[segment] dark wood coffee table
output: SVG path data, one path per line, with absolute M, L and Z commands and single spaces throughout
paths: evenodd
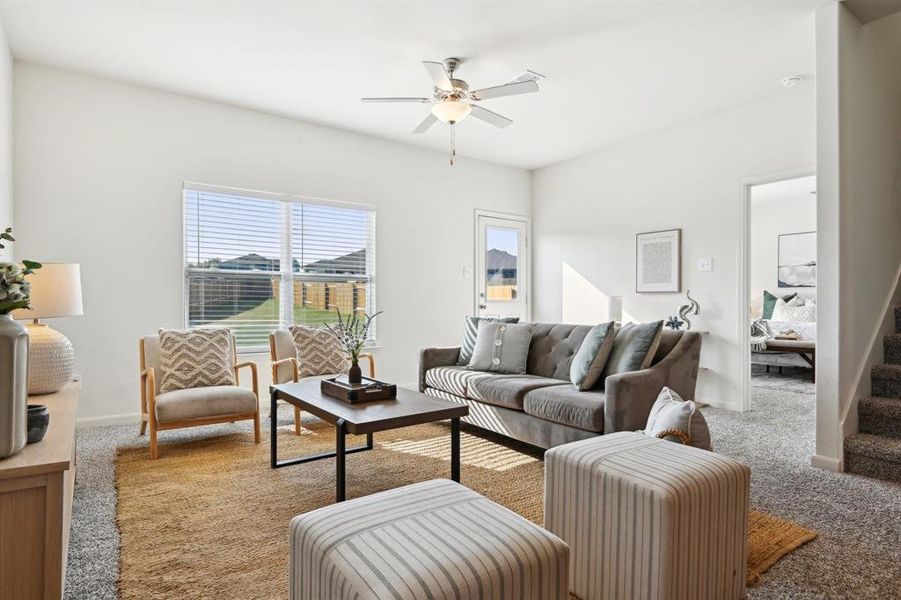
M 345 458 L 347 454 L 373 449 L 373 433 L 393 429 L 451 419 L 451 479 L 460 482 L 460 418 L 468 415 L 469 408 L 465 405 L 432 397 L 415 391 L 398 388 L 396 399 L 350 404 L 323 394 L 320 390 L 320 377 L 303 378 L 298 382 L 270 386 L 270 460 L 272 469 L 336 457 L 336 502 L 345 500 Z M 336 451 L 282 460 L 277 459 L 277 403 L 279 399 L 314 415 L 335 426 L 336 430 Z M 345 448 L 345 438 L 347 434 L 366 434 L 367 443 L 363 446 Z

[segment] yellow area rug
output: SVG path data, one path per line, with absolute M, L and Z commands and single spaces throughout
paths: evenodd
M 258 446 L 248 432 L 217 434 L 215 429 L 198 430 L 195 441 L 168 443 L 166 433 L 161 434 L 160 459 L 151 462 L 146 448 L 121 448 L 116 458 L 117 520 L 121 538 L 120 598 L 286 598 L 288 578 L 288 526 L 292 516 L 333 503 L 335 490 L 335 460 L 323 460 L 274 470 L 269 467 L 268 434 Z M 431 424 L 376 434 L 376 449 L 347 457 L 347 499 L 426 480 L 450 477 L 450 438 L 448 426 Z M 543 463 L 529 447 L 462 433 L 462 483 L 536 523 L 542 524 Z M 750 512 L 748 584 L 752 584 L 781 557 L 815 537 L 815 533 L 788 521 L 754 511 Z M 326 451 L 334 448 L 334 428 L 318 421 L 297 437 L 286 428 L 279 431 L 279 456 L 283 458 Z M 348 437 L 348 447 L 363 443 L 364 438 Z

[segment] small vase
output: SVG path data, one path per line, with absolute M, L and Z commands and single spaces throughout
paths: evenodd
M 358 362 L 354 361 L 351 365 L 348 372 L 348 382 L 352 384 L 358 384 L 362 383 L 362 372 Z
M 50 416 L 47 406 L 43 405 L 28 405 L 27 424 L 27 443 L 31 444 L 39 442 L 43 439 L 49 426 Z
M 18 453 L 25 445 L 27 438 L 27 365 L 29 342 L 27 330 L 8 315 L 0 315 L 0 459 Z

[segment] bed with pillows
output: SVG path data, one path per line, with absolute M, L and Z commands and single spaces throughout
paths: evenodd
M 760 318 L 752 321 L 752 364 L 759 364 L 771 366 L 786 366 L 812 368 L 815 360 L 816 338 L 816 299 L 812 296 L 805 296 L 796 292 L 780 296 L 764 291 Z

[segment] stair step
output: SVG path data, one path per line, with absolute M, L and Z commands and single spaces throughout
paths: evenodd
M 901 398 L 901 364 L 882 364 L 874 366 L 871 370 L 872 395 L 887 398 Z
M 894 308 L 895 326 L 895 333 L 901 333 L 901 306 L 899 306 Z
M 883 341 L 885 361 L 886 363 L 901 364 L 901 333 L 894 333 L 896 334 L 885 335 Z
M 858 428 L 860 432 L 901 439 L 901 399 L 874 397 L 860 399 L 858 406 Z
M 847 472 L 890 481 L 901 482 L 901 439 L 892 438 L 864 433 L 859 433 L 844 439 L 845 468 Z

